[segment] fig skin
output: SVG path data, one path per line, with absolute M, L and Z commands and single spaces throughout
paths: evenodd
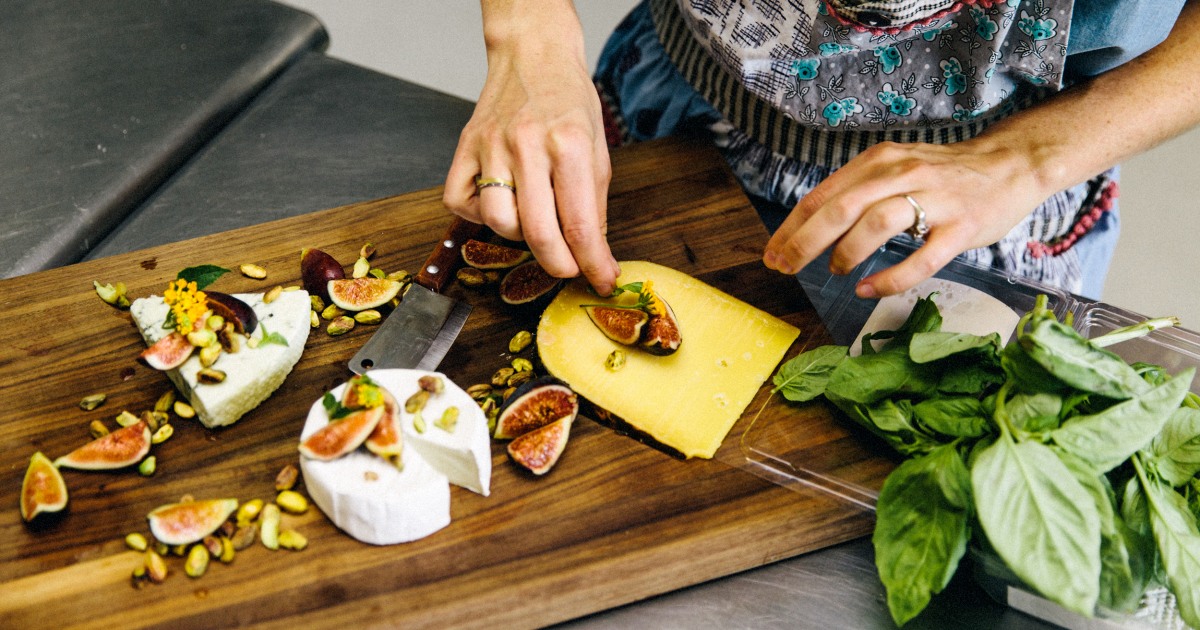
M 226 322 L 233 322 L 237 333 L 249 335 L 256 330 L 258 319 L 256 313 L 247 303 L 232 295 L 214 291 L 205 291 L 207 305 L 215 314 L 222 316 Z
M 511 269 L 500 282 L 500 297 L 506 303 L 512 305 L 523 305 L 532 303 L 553 293 L 562 284 L 562 279 L 554 277 L 547 273 L 536 260 L 530 260 Z
M 96 439 L 55 460 L 55 466 L 84 470 L 105 470 L 122 468 L 136 464 L 149 452 L 151 444 L 151 432 L 148 425 L 143 420 Z
M 682 338 L 676 317 L 670 305 L 659 296 L 659 301 L 664 308 L 665 314 L 651 316 L 643 332 L 639 346 L 646 351 L 655 355 L 664 356 L 672 354 L 678 350 L 682 342 Z
M 579 413 L 579 397 L 563 382 L 552 377 L 542 377 L 528 382 L 517 388 L 499 410 L 494 435 L 495 439 L 512 439 L 565 418 L 573 418 Z
M 493 269 L 509 269 L 529 260 L 533 256 L 529 251 L 481 241 L 470 238 L 461 248 L 461 254 L 465 263 L 473 268 L 486 270 Z
M 196 348 L 179 331 L 172 331 L 144 350 L 139 356 L 139 360 L 151 368 L 164 371 L 176 368 L 187 360 Z
M 400 424 L 400 404 L 392 394 L 385 389 L 379 388 L 384 398 L 384 413 L 364 443 L 370 452 L 385 457 L 401 456 L 403 448 L 402 432 Z
M 643 337 L 646 326 L 651 319 L 649 315 L 640 309 L 636 309 L 598 305 L 589 305 L 583 307 L 591 320 L 609 339 L 624 345 L 632 345 L 639 342 Z
M 328 281 L 346 278 L 343 266 L 329 254 L 314 248 L 304 248 L 301 253 L 301 269 L 302 283 L 306 291 L 311 295 L 318 295 L 327 303 L 330 298 L 328 291 Z
M 369 277 L 332 280 L 327 283 L 327 293 L 331 302 L 342 309 L 355 312 L 379 307 L 386 304 L 399 294 L 403 285 L 400 281 Z
M 168 504 L 157 507 L 147 515 L 151 532 L 156 540 L 168 545 L 182 545 L 197 542 L 217 530 L 238 507 L 238 502 L 235 498 L 190 501 L 185 503 Z
M 301 454 L 310 459 L 321 461 L 331 461 L 356 449 L 368 438 L 384 415 L 384 406 L 378 406 L 353 412 L 342 418 L 331 422 L 304 440 L 299 447 Z
M 567 416 L 540 428 L 525 433 L 512 440 L 507 447 L 507 452 L 512 460 L 536 475 L 541 476 L 548 472 L 556 463 L 565 449 L 569 438 L 570 429 L 576 416 Z
M 27 522 L 31 521 L 40 514 L 58 512 L 66 507 L 68 500 L 68 491 L 60 471 L 40 450 L 32 456 L 22 483 L 20 509 L 22 518 Z

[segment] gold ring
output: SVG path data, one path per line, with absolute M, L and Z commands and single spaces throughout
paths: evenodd
M 904 197 L 912 207 L 914 211 L 914 223 L 905 232 L 913 238 L 919 240 L 923 240 L 929 231 L 929 227 L 926 221 L 926 213 L 920 204 L 911 196 L 906 194 Z
M 516 184 L 514 181 L 500 178 L 484 178 L 476 175 L 475 182 L 476 191 L 491 187 L 500 187 L 508 189 L 516 194 Z

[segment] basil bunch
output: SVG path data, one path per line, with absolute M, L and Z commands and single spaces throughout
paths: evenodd
M 931 296 L 919 301 L 900 329 L 864 336 L 861 356 L 849 357 L 845 346 L 819 346 L 784 364 L 774 378 L 775 390 L 794 402 L 822 397 L 907 457 L 887 478 L 878 498 L 873 544 L 892 619 L 900 626 L 915 616 L 948 584 L 969 544 L 999 557 L 1026 586 L 1071 610 L 1091 617 L 1099 606 L 1118 611 L 1132 611 L 1149 585 L 1164 584 L 1174 593 L 1183 620 L 1200 628 L 1200 398 L 1189 391 L 1195 368 L 1171 376 L 1160 366 L 1130 364 L 1103 347 L 1164 325 L 1157 319 L 1088 341 L 1047 309 L 1044 295 L 1020 322 L 1016 339 L 1005 346 L 998 335 L 980 336 L 941 331 L 942 318 Z M 877 351 L 871 341 L 885 341 Z

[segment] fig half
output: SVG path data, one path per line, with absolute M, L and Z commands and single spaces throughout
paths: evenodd
M 543 475 L 553 467 L 566 447 L 574 416 L 567 416 L 540 428 L 526 433 L 515 438 L 507 445 L 507 452 L 514 461 L 536 475 Z
M 663 356 L 672 354 L 679 349 L 682 339 L 678 323 L 673 310 L 667 302 L 659 297 L 658 301 L 662 308 L 662 313 L 650 316 L 639 344 L 641 348 L 652 354 Z
M 310 459 L 328 462 L 356 449 L 370 436 L 385 413 L 385 406 L 381 405 L 352 412 L 341 419 L 334 420 L 304 440 L 299 447 L 301 454 Z
M 642 340 L 644 329 L 651 318 L 647 313 L 639 309 L 598 305 L 584 305 L 584 310 L 595 325 L 602 331 L 604 335 L 616 342 L 625 345 L 632 345 Z
M 182 503 L 167 504 L 154 509 L 147 516 L 151 532 L 156 540 L 168 545 L 185 545 L 201 540 L 218 529 L 238 507 L 239 503 L 235 498 L 190 501 Z
M 168 370 L 176 368 L 188 359 L 192 354 L 195 348 L 186 337 L 177 331 L 171 331 L 139 354 L 139 359 L 149 367 L 159 370 Z
M 518 305 L 529 304 L 553 292 L 560 284 L 562 280 L 547 273 L 536 260 L 531 260 L 515 267 L 508 272 L 501 281 L 500 288 L 500 296 L 503 301 L 511 305 Z
M 348 311 L 358 311 L 380 307 L 386 304 L 398 295 L 403 285 L 400 281 L 371 277 L 332 280 L 327 283 L 327 292 L 332 303 Z
M 529 260 L 533 255 L 529 251 L 481 241 L 470 238 L 461 248 L 461 253 L 464 261 L 467 265 L 479 269 L 508 269 Z
M 151 432 L 148 425 L 143 420 L 94 440 L 55 460 L 54 464 L 59 467 L 87 470 L 102 470 L 123 468 L 138 463 L 149 452 L 151 444 Z
M 20 503 L 21 516 L 27 522 L 33 520 L 38 514 L 60 511 L 67 506 L 68 494 L 64 479 L 55 465 L 42 452 L 35 452 L 31 459 L 22 484 Z
M 565 418 L 574 418 L 579 412 L 579 402 L 576 393 L 564 383 L 551 377 L 543 377 L 528 382 L 517 388 L 500 409 L 494 433 L 495 439 L 512 439 Z

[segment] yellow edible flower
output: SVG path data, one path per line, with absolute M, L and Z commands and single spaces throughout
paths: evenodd
M 664 316 L 666 312 L 661 300 L 654 291 L 652 281 L 647 280 L 643 283 L 642 290 L 639 295 L 640 299 L 645 303 L 644 309 L 649 315 L 656 316 Z
M 205 292 L 199 290 L 195 281 L 189 282 L 183 279 L 177 279 L 170 283 L 164 293 L 164 301 L 170 307 L 174 320 L 176 330 L 184 334 L 192 331 L 196 322 L 200 321 L 208 309 Z

